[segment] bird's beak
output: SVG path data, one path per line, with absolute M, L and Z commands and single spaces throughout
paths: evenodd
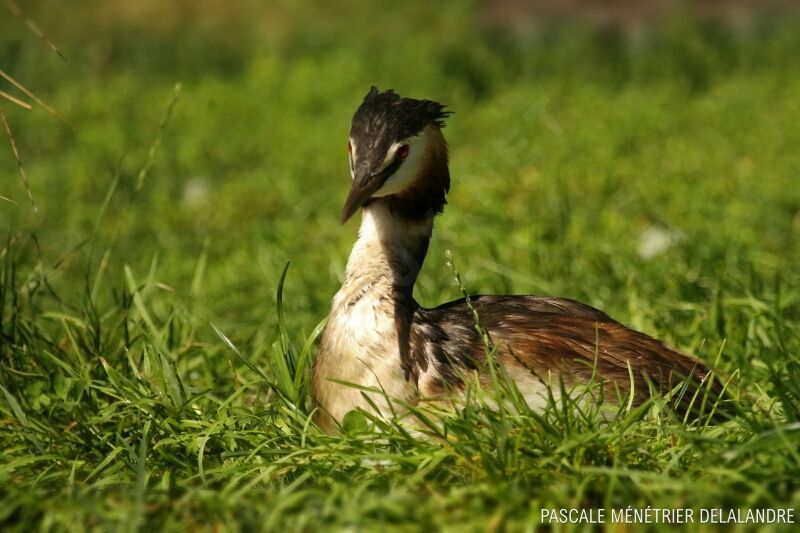
M 352 186 L 344 205 L 341 217 L 341 222 L 344 223 L 383 185 L 388 177 L 384 171 L 377 173 L 366 173 L 355 176 Z

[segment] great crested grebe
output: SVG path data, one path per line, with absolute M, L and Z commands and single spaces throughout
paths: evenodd
M 381 92 L 373 86 L 353 117 L 348 148 L 352 186 L 342 212 L 343 223 L 361 207 L 363 212 L 359 235 L 347 262 L 345 280 L 334 299 L 314 366 L 312 389 L 317 408 L 316 421 L 325 431 L 335 431 L 349 411 L 358 408 L 386 417 L 420 401 L 452 399 L 464 387 L 463 376 L 485 368 L 485 345 L 469 305 L 463 298 L 431 309 L 421 307 L 411 295 L 431 238 L 434 217 L 443 211 L 450 182 L 447 145 L 441 130 L 449 113 L 441 103 L 401 97 L 392 90 Z M 637 402 L 649 396 L 650 386 L 665 394 L 685 378 L 699 386 L 709 377 L 709 369 L 685 355 L 644 334 L 625 327 L 602 312 L 587 305 L 564 298 L 524 296 L 476 296 L 469 299 L 494 347 L 494 352 L 531 407 L 544 405 L 549 383 L 572 385 L 587 383 L 595 373 L 614 398 L 630 393 Z

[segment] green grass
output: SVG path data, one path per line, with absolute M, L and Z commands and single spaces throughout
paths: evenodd
M 171 23 L 169 17 L 114 24 L 90 1 L 69 19 L 45 2 L 33 14 L 70 60 L 69 68 L 11 18 L 0 23 L 0 66 L 39 94 L 76 126 L 71 131 L 40 110 L 24 111 L 4 102 L 39 210 L 33 213 L 9 148 L 0 148 L 0 194 L 18 203 L 0 202 L 0 365 L 0 523 L 3 529 L 254 529 L 381 528 L 476 530 L 535 527 L 541 507 L 800 507 L 800 69 L 796 62 L 800 21 L 767 21 L 745 34 L 701 27 L 678 17 L 642 41 L 597 37 L 584 28 L 566 26 L 515 39 L 479 28 L 465 7 L 359 3 L 342 16 L 287 4 L 266 14 L 251 1 L 215 17 Z M 344 436 L 324 436 L 308 420 L 307 380 L 314 335 L 341 280 L 357 223 L 336 223 L 349 180 L 345 150 L 350 115 L 371 84 L 446 102 L 455 112 L 445 131 L 451 146 L 453 188 L 415 293 L 422 305 L 435 305 L 461 296 L 444 254 L 450 249 L 469 293 L 547 293 L 586 301 L 628 324 L 714 362 L 731 381 L 740 415 L 720 425 L 684 424 L 655 404 L 605 420 L 574 405 L 553 404 L 543 415 L 522 408 L 491 411 L 481 401 L 436 423 L 435 437 L 421 440 L 388 423 L 375 433 L 354 416 Z M 671 246 L 647 260 L 639 253 L 643 238 L 655 230 L 675 236 Z

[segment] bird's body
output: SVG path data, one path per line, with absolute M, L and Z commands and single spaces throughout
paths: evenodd
M 637 402 L 649 395 L 649 386 L 665 393 L 687 376 L 701 383 L 710 371 L 697 362 L 645 334 L 627 328 L 598 310 L 575 301 L 559 298 L 525 296 L 478 296 L 429 309 L 419 306 L 411 294 L 431 238 L 434 216 L 442 211 L 450 183 L 446 147 L 441 131 L 446 113 L 439 103 L 401 98 L 391 91 L 380 93 L 373 88 L 354 117 L 350 145 L 353 185 L 343 218 L 364 207 L 359 236 L 348 261 L 344 283 L 334 298 L 314 368 L 312 388 L 317 407 L 317 422 L 327 431 L 335 431 L 347 412 L 359 408 L 387 417 L 401 413 L 403 406 L 426 401 L 457 401 L 464 388 L 464 376 L 476 372 L 485 383 L 487 347 L 476 325 L 475 314 L 491 343 L 492 355 L 500 361 L 531 407 L 544 405 L 550 384 L 580 385 L 596 376 L 615 399 L 630 393 Z

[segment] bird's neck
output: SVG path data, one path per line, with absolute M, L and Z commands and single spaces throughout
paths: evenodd
M 360 298 L 368 294 L 377 294 L 395 301 L 412 302 L 413 288 L 425 257 L 433 228 L 433 214 L 419 218 L 408 218 L 399 213 L 393 211 L 391 202 L 386 199 L 381 199 L 370 203 L 364 210 L 358 238 L 349 257 L 346 269 L 346 279 L 337 297 L 341 305 L 351 305 Z
M 358 407 L 371 412 L 376 405 L 380 413 L 388 417 L 394 408 L 381 394 L 370 394 L 368 402 L 364 392 L 356 388 L 339 385 L 336 381 L 380 389 L 390 398 L 411 401 L 415 393 L 410 380 L 415 368 L 409 356 L 409 336 L 411 319 L 417 307 L 412 295 L 414 285 L 425 256 L 433 225 L 433 216 L 422 219 L 406 219 L 393 212 L 388 201 L 381 199 L 364 208 L 359 236 L 348 260 L 345 281 L 333 300 L 331 312 L 320 342 L 320 350 L 315 362 L 313 387 L 315 399 L 321 408 L 316 415 L 317 422 L 330 431 L 335 427 L 334 420 L 341 422 L 347 412 Z
M 359 235 L 347 263 L 345 281 L 333 300 L 331 312 L 320 342 L 320 351 L 316 359 L 313 385 L 315 398 L 320 407 L 317 422 L 328 428 L 334 427 L 332 420 L 342 421 L 347 412 L 357 407 L 371 411 L 375 405 L 381 413 L 388 415 L 395 408 L 380 395 L 371 395 L 368 402 L 364 392 L 355 388 L 337 385 L 333 380 L 380 389 L 390 398 L 412 401 L 416 394 L 413 377 L 417 369 L 412 359 L 409 343 L 412 318 L 417 305 L 413 298 L 413 288 L 425 257 L 432 232 L 434 216 L 442 210 L 449 183 L 445 143 L 442 138 L 427 154 L 416 181 L 400 193 L 370 200 L 363 208 Z
M 398 194 L 371 199 L 365 204 L 358 239 L 348 260 L 345 282 L 337 297 L 340 303 L 346 304 L 368 293 L 384 298 L 388 297 L 401 304 L 411 304 L 406 309 L 413 307 L 413 288 L 427 252 L 432 232 L 434 217 L 443 211 L 450 182 L 447 145 L 440 129 L 434 127 L 428 131 L 429 141 L 417 176 L 413 183 Z

